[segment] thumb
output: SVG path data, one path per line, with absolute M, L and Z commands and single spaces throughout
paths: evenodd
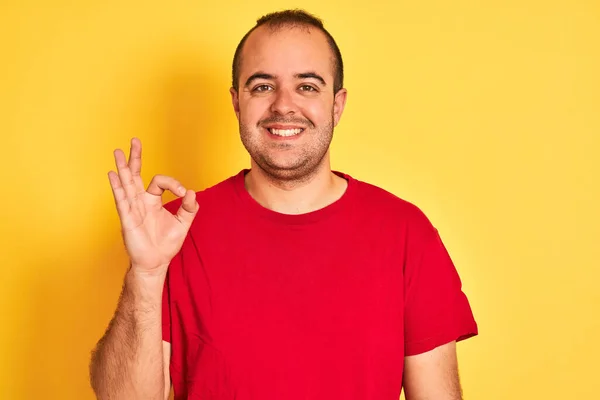
M 187 191 L 182 200 L 182 203 L 177 212 L 176 217 L 188 230 L 199 209 L 199 205 L 196 199 L 196 193 L 192 190 L 187 190 Z

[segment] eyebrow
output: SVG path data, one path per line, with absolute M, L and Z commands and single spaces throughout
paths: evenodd
M 259 79 L 270 80 L 276 80 L 277 76 L 270 74 L 262 72 L 258 72 L 253 74 L 247 79 L 245 83 L 245 87 L 249 86 L 252 82 Z M 319 81 L 323 86 L 327 85 L 323 77 L 314 72 L 307 72 L 303 73 L 299 73 L 293 76 L 297 79 L 315 79 Z
M 261 72 L 257 72 L 257 73 L 252 74 L 247 80 L 244 86 L 246 87 L 250 85 L 253 81 L 260 79 L 269 80 L 274 80 L 276 77 L 273 75 Z
M 323 86 L 326 86 L 326 83 L 323 77 L 322 77 L 316 73 L 312 72 L 308 72 L 306 73 L 297 74 L 296 73 L 295 78 L 300 79 L 315 79 L 319 81 Z

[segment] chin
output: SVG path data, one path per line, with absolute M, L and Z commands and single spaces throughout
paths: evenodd
M 274 179 L 282 181 L 303 181 L 308 179 L 314 175 L 319 169 L 322 163 L 311 163 L 310 160 L 297 160 L 285 162 L 282 161 L 278 162 L 275 160 L 267 160 L 263 159 L 258 162 L 256 162 L 257 166 L 267 174 Z

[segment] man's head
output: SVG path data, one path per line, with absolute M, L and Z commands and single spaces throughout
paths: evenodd
M 341 53 L 334 39 L 329 32 L 325 29 L 322 21 L 318 18 L 302 10 L 286 10 L 265 15 L 258 19 L 255 26 L 249 31 L 245 35 L 239 43 L 235 51 L 232 68 L 232 86 L 236 91 L 239 89 L 240 69 L 243 48 L 247 39 L 253 31 L 262 26 L 267 26 L 274 31 L 284 28 L 312 28 L 322 32 L 325 36 L 331 51 L 334 80 L 333 88 L 335 93 L 343 88 L 344 72 L 343 61 Z
M 246 34 L 238 46 L 233 60 L 231 96 L 239 123 L 242 142 L 250 154 L 254 164 L 277 179 L 292 180 L 305 178 L 329 161 L 329 149 L 334 129 L 340 118 L 346 101 L 346 91 L 343 87 L 343 65 L 340 52 L 331 35 L 324 29 L 321 21 L 306 12 L 295 10 L 269 14 L 259 19 L 255 27 Z

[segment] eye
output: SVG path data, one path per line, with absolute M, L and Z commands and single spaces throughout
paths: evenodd
M 301 91 L 312 92 L 316 92 L 317 90 L 316 88 L 310 85 L 304 85 L 300 86 Z
M 257 86 L 252 90 L 255 92 L 264 92 L 268 91 L 272 89 L 269 85 L 265 84 L 261 84 Z

